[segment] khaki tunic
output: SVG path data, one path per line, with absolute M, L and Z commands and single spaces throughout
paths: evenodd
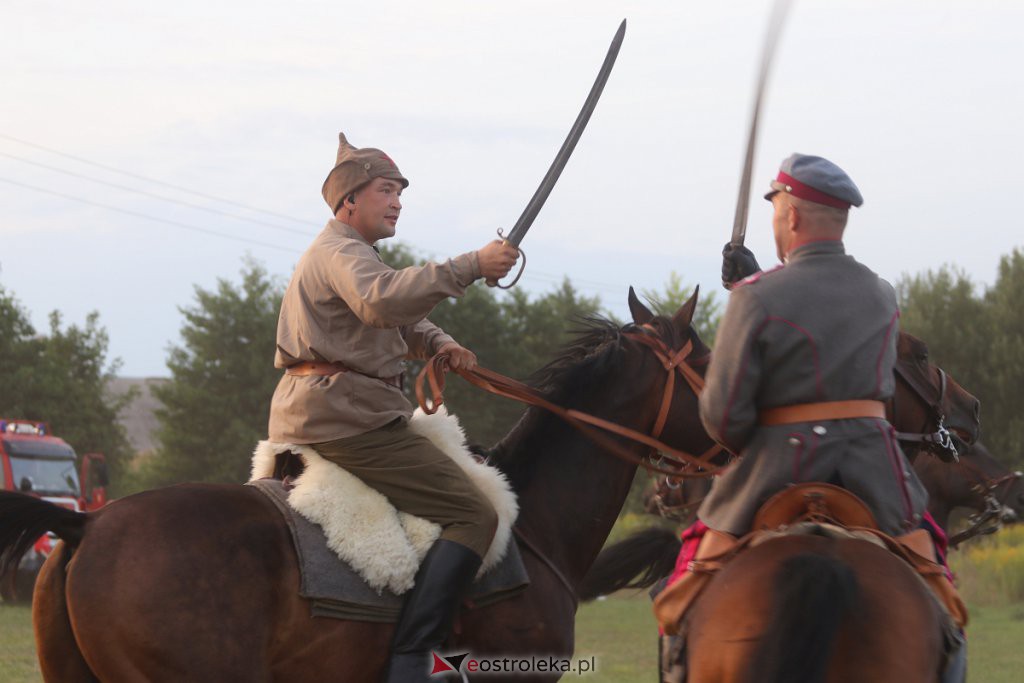
M 481 276 L 475 251 L 441 262 L 395 270 L 383 263 L 377 252 L 354 228 L 332 218 L 300 259 L 283 299 L 278 325 L 275 367 L 283 369 L 304 361 L 339 362 L 354 370 L 329 376 L 282 376 L 272 399 L 268 434 L 272 441 L 312 444 L 358 435 L 411 415 L 412 408 L 400 389 L 380 380 L 403 373 L 406 358 L 426 359 L 452 338 L 425 317 L 444 298 L 462 296 L 469 285 Z
M 757 416 L 762 410 L 794 404 L 860 399 L 885 400 L 893 395 L 899 313 L 893 287 L 845 253 L 842 242 L 824 241 L 804 245 L 792 252 L 786 266 L 752 276 L 733 290 L 719 330 L 700 403 L 702 421 L 712 437 L 742 456 L 713 486 L 697 515 L 711 528 L 736 534 L 748 531 L 757 510 L 767 498 L 794 482 L 829 481 L 852 491 L 867 503 L 883 531 L 900 534 L 918 526 L 928 497 L 898 445 L 893 428 L 883 419 L 862 418 L 760 427 Z

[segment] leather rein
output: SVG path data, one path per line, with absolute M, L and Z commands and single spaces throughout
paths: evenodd
M 970 489 L 981 496 L 984 507 L 968 517 L 969 526 L 951 537 L 948 542 L 949 546 L 955 548 L 961 543 L 971 538 L 992 534 L 1001 529 L 1003 525 L 1004 504 L 998 499 L 997 490 L 1005 484 L 1011 484 L 1024 476 L 1022 472 L 1016 471 L 994 478 L 990 477 L 976 464 L 965 457 L 959 464 L 965 468 L 977 482 Z
M 655 473 L 680 477 L 710 477 L 722 471 L 725 466 L 714 466 L 709 462 L 724 449 L 716 444 L 700 455 L 696 456 L 665 444 L 659 439 L 667 422 L 675 388 L 676 376 L 680 375 L 698 397 L 704 386 L 703 377 L 686 361 L 694 347 L 690 339 L 677 351 L 673 351 L 658 335 L 656 328 L 648 324 L 639 326 L 638 332 L 623 332 L 622 336 L 649 348 L 661 363 L 667 374 L 662 400 L 651 433 L 647 434 L 590 414 L 556 405 L 543 397 L 539 391 L 521 382 L 480 366 L 470 370 L 449 368 L 448 354 L 435 354 L 417 377 L 415 388 L 419 406 L 426 414 L 432 414 L 442 405 L 446 372 L 453 371 L 471 384 L 490 393 L 544 409 L 566 421 L 594 443 L 619 458 Z M 651 452 L 646 456 L 637 456 L 608 435 L 617 436 L 648 447 Z M 659 466 L 664 461 L 674 462 L 678 468 L 670 469 Z M 651 462 L 650 453 L 658 453 L 658 464 Z M 429 385 L 431 397 L 427 397 L 425 384 Z

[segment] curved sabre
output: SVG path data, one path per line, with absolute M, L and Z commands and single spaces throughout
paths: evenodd
M 764 91 L 771 63 L 783 24 L 793 0 L 776 0 L 771 15 L 763 49 L 750 124 L 746 151 L 735 215 L 731 241 L 734 246 L 742 246 L 745 239 L 750 199 L 751 178 L 759 121 L 759 114 Z
M 540 211 L 554 186 L 588 123 L 610 74 L 623 41 L 627 22 L 624 18 L 615 35 L 599 72 L 582 109 L 542 181 L 514 226 L 505 238 L 508 244 L 518 247 Z

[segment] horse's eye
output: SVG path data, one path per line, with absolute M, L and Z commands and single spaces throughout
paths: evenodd
M 929 354 L 926 352 L 918 352 L 917 357 L 918 361 L 924 363 L 928 362 L 929 358 Z

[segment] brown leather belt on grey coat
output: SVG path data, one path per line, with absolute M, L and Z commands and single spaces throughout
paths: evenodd
M 286 374 L 296 376 L 308 376 L 312 375 L 327 376 L 345 372 L 353 372 L 382 381 L 401 390 L 404 383 L 404 374 L 387 377 L 379 377 L 360 372 L 352 369 L 339 362 L 319 362 L 311 361 L 295 364 L 285 369 Z
M 884 402 L 872 400 L 848 400 L 839 401 L 798 404 L 768 409 L 760 412 L 758 418 L 760 425 L 769 426 L 808 422 L 813 422 L 842 419 L 865 418 L 886 418 Z

